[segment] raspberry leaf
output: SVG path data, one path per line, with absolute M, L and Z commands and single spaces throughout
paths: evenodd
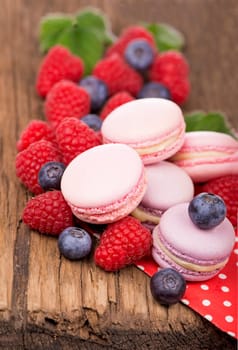
M 160 52 L 165 51 L 172 49 L 180 51 L 182 50 L 185 44 L 185 39 L 182 33 L 170 25 L 163 23 L 153 23 L 149 24 L 146 24 L 146 28 L 152 33 L 156 42 L 157 47 Z
M 209 112 L 207 113 L 203 111 L 195 111 L 185 115 L 186 131 L 199 131 L 203 130 L 214 131 L 228 134 L 236 138 L 235 134 L 234 134 L 230 125 L 229 125 L 225 115 L 217 112 Z
M 109 22 L 107 22 L 105 16 L 100 12 L 93 9 L 87 9 L 78 13 L 74 16 L 60 15 L 54 14 L 43 17 L 40 24 L 40 47 L 42 52 L 47 52 L 53 45 L 60 44 L 66 47 L 73 53 L 79 56 L 83 59 L 85 68 L 84 74 L 87 75 L 91 73 L 93 67 L 96 63 L 103 55 L 106 46 L 112 43 L 114 39 L 113 35 L 110 29 Z
M 92 8 L 88 8 L 80 12 L 76 15 L 76 20 L 78 25 L 83 28 L 92 28 L 96 31 L 98 36 L 100 36 L 102 41 L 108 45 L 112 44 L 115 39 L 115 37 L 111 30 L 111 27 L 109 22 L 107 18 L 103 13 L 96 9 Z
M 40 34 L 39 32 L 40 40 L 40 48 L 43 53 L 47 52 L 50 48 L 56 44 L 63 31 L 64 31 L 71 27 L 72 23 L 72 18 L 68 16 L 62 15 L 48 15 L 43 17 L 40 23 Z

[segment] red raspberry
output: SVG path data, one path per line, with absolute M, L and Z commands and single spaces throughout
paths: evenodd
M 96 264 L 107 271 L 115 271 L 135 262 L 145 256 L 149 255 L 151 251 L 152 241 L 152 237 L 150 231 L 143 226 L 135 217 L 128 216 L 114 223 L 108 225 L 101 237 L 99 246 L 96 248 L 94 258 Z
M 125 49 L 129 43 L 133 40 L 138 39 L 144 39 L 148 41 L 151 46 L 155 48 L 156 46 L 153 36 L 148 30 L 141 26 L 131 26 L 123 30 L 118 39 L 113 45 L 109 47 L 106 53 L 107 56 L 116 53 L 122 56 L 124 53 Z
M 44 58 L 39 68 L 36 83 L 36 90 L 40 96 L 45 97 L 53 86 L 56 83 L 64 79 L 69 80 L 75 81 L 75 82 L 79 81 L 83 74 L 84 64 L 80 57 L 75 56 L 66 48 L 62 46 L 58 45 L 53 47 L 52 47 Z
M 176 51 L 171 50 L 157 55 L 149 71 L 149 76 L 150 80 L 162 83 L 168 88 L 171 94 L 173 101 L 179 104 L 181 104 L 185 102 L 190 92 L 189 73 L 189 66 L 185 57 L 180 53 Z
M 85 89 L 79 86 L 72 82 L 65 80 L 63 80 L 55 84 L 47 96 L 45 103 L 45 110 L 46 118 L 51 122 L 54 127 L 57 127 L 62 120 L 67 117 L 76 117 L 80 118 L 88 114 L 90 110 L 90 99 L 89 95 Z
M 238 214 L 238 175 L 230 175 L 222 176 L 222 177 L 210 180 L 206 183 L 200 188 L 200 192 L 207 192 L 212 193 L 221 196 L 225 202 L 227 209 L 227 216 L 233 225 L 233 226 L 237 226 Z
M 139 73 L 138 73 L 132 68 L 117 54 L 114 54 L 99 61 L 95 66 L 93 71 L 93 75 L 100 79 L 104 81 L 107 86 L 109 90 L 109 94 L 112 95 L 120 91 L 126 91 L 130 93 L 134 96 L 136 96 L 142 87 L 143 84 L 143 80 Z
M 123 104 L 131 101 L 134 100 L 134 96 L 133 98 L 132 95 L 125 91 L 122 91 L 117 93 L 110 98 L 108 99 L 103 108 L 101 111 L 100 116 L 103 121 L 111 111 L 112 112 L 114 109 Z
M 151 80 L 156 80 L 158 81 L 165 76 L 169 75 L 174 75 L 179 76 L 184 78 L 189 76 L 189 66 L 187 61 L 184 55 L 181 52 L 171 50 L 157 55 L 150 70 L 150 76 Z
M 58 235 L 66 228 L 73 225 L 73 216 L 70 208 L 64 199 L 61 191 L 53 190 L 38 195 L 29 200 L 23 212 L 22 218 L 24 223 L 32 229 L 37 230 L 41 233 L 53 235 Z
M 16 157 L 16 174 L 24 185 L 32 192 L 35 194 L 40 194 L 38 193 L 44 192 L 38 183 L 38 173 L 40 169 L 46 162 L 53 161 L 61 161 L 61 158 L 58 149 L 56 149 L 52 143 L 46 140 L 41 140 L 36 142 L 35 142 L 30 145 L 24 150 L 18 153 Z
M 96 132 L 83 122 L 76 118 L 65 118 L 60 124 L 56 130 L 56 138 L 58 145 L 60 151 L 61 151 L 63 158 L 63 163 L 67 164 L 74 158 L 79 154 L 88 149 L 100 144 L 100 138 Z
M 21 151 L 25 149 L 31 144 L 42 139 L 55 143 L 56 142 L 55 135 L 55 134 L 52 128 L 49 124 L 44 121 L 38 120 L 32 120 L 26 127 L 21 134 L 19 139 L 17 143 L 17 151 Z
M 190 83 L 188 79 L 174 76 L 167 76 L 160 80 L 161 83 L 165 85 L 168 89 L 170 91 L 172 100 L 179 105 L 184 104 L 187 99 L 189 95 L 190 91 Z

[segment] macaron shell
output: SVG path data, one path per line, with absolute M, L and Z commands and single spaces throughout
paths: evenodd
M 209 131 L 196 131 L 194 132 L 189 132 L 185 133 L 185 137 L 183 145 L 176 154 L 172 156 L 170 160 L 185 170 L 195 182 L 202 182 L 218 177 L 230 174 L 238 174 L 238 143 L 234 138 L 229 135 L 217 132 Z
M 72 160 L 72 161 L 67 167 L 62 177 L 61 184 L 62 193 L 67 202 L 76 207 L 85 208 L 96 208 L 106 206 L 116 202 L 122 199 L 133 190 L 140 180 L 144 170 L 142 162 L 137 153 L 129 146 L 121 144 L 108 144 L 95 147 L 84 152 Z
M 193 199 L 194 193 L 194 186 L 192 180 L 184 170 L 172 163 L 167 161 L 162 161 L 155 164 L 145 166 L 146 177 L 148 182 L 146 191 L 141 203 L 145 207 L 162 210 L 163 211 L 167 210 L 170 207 L 178 203 L 187 202 Z
M 163 245 L 171 251 L 175 255 L 193 263 L 204 264 L 216 264 L 226 259 L 231 253 L 235 240 L 235 234 L 234 229 L 230 221 L 226 218 L 221 224 L 210 230 L 202 230 L 193 224 L 188 214 L 188 209 L 189 203 L 181 203 L 170 208 L 161 217 L 160 223 L 154 230 L 153 235 L 158 234 L 159 238 Z
M 93 208 L 82 208 L 74 206 L 70 204 L 73 214 L 77 217 L 83 221 L 91 223 L 100 224 L 106 224 L 111 223 L 124 217 L 130 214 L 138 205 L 145 191 L 146 185 L 146 180 L 143 174 L 137 185 L 124 197 L 120 200 L 114 202 L 109 205 L 101 207 Z
M 145 164 L 156 162 L 168 158 L 177 152 L 182 145 L 184 140 L 185 128 L 184 118 L 180 107 L 173 102 L 165 99 L 155 98 L 148 98 L 144 99 L 139 99 L 126 103 L 112 111 L 103 122 L 101 130 L 104 143 L 124 143 L 134 148 L 139 153 Z
M 187 160 L 186 164 L 181 162 L 176 162 L 177 166 L 178 165 L 190 176 L 194 183 L 204 182 L 220 177 L 228 175 L 238 174 L 238 154 L 233 157 L 226 158 L 228 157 L 210 160 L 203 160 L 201 165 L 196 162 L 190 161 L 189 163 Z
M 120 106 L 111 112 L 103 122 L 101 131 L 103 136 L 104 137 L 115 142 L 122 142 L 130 144 L 133 146 L 140 144 L 146 146 L 153 145 L 158 138 L 164 139 L 170 133 L 180 127 L 183 120 L 181 109 L 174 103 L 165 99 L 153 98 L 148 98 L 146 99 L 140 99 L 128 102 Z

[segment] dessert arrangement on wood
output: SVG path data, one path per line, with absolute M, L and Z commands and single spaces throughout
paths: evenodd
M 16 176 L 32 195 L 22 212 L 22 219 L 25 225 L 39 234 L 54 236 L 58 243 L 59 252 L 66 259 L 76 261 L 92 255 L 96 265 L 110 274 L 133 264 L 150 276 L 151 297 L 163 305 L 170 305 L 181 301 L 196 311 L 232 337 L 237 337 L 236 290 L 237 221 L 238 199 L 238 140 L 235 131 L 231 128 L 222 114 L 197 112 L 185 114 L 182 107 L 190 95 L 190 65 L 183 52 L 184 38 L 178 31 L 168 25 L 152 24 L 136 24 L 123 29 L 119 37 L 115 37 L 102 14 L 91 9 L 85 9 L 75 16 L 79 32 L 85 29 L 84 36 L 81 42 L 71 41 L 70 31 L 64 32 L 70 25 L 65 14 L 61 16 L 61 32 L 57 26 L 57 16 L 47 16 L 42 19 L 40 30 L 40 44 L 44 54 L 40 67 L 36 67 L 36 92 L 43 101 L 45 120 L 33 119 L 22 131 L 17 141 Z M 223 299 L 224 291 L 228 293 L 232 307 L 227 311 Z

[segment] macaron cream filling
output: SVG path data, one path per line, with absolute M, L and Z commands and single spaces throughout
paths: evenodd
M 170 159 L 176 161 L 185 160 L 189 160 L 199 158 L 204 158 L 209 157 L 207 158 L 214 157 L 226 157 L 235 152 L 226 152 L 210 151 L 192 152 L 179 152 Z
M 154 209 L 152 210 L 139 205 L 131 214 L 142 222 L 150 222 L 154 224 L 158 224 L 160 220 L 160 217 L 162 213 L 162 211 L 157 209 L 158 210 Z

